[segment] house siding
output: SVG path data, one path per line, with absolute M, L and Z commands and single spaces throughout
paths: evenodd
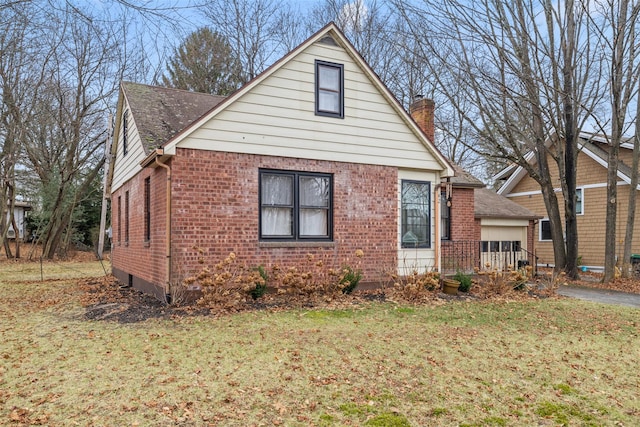
M 397 226 L 396 187 L 398 173 L 395 168 L 371 165 L 350 164 L 311 160 L 185 149 L 179 149 L 172 161 L 173 222 L 172 237 L 173 281 L 177 281 L 202 268 L 198 258 L 204 257 L 207 266 L 215 264 L 233 252 L 240 261 L 249 265 L 263 265 L 268 268 L 276 264 L 285 267 L 305 265 L 309 252 L 329 266 L 339 266 L 345 263 L 356 265 L 355 250 L 362 249 L 366 255 L 360 260 L 365 282 L 379 282 L 385 267 L 393 271 L 397 263 L 397 248 L 395 231 Z M 259 237 L 258 181 L 260 168 L 326 173 L 333 174 L 334 238 L 332 243 L 260 242 Z
M 434 201 L 436 197 L 440 198 L 440 190 L 437 184 L 441 181 L 439 175 L 432 173 L 420 171 L 399 170 L 397 186 L 394 190 L 397 196 L 396 213 L 401 212 L 402 192 L 402 181 L 407 180 L 429 182 L 431 185 L 431 196 L 430 216 L 431 220 L 430 239 L 431 244 L 429 248 L 401 248 L 399 243 L 397 244 L 398 248 L 398 274 L 403 275 L 411 274 L 415 269 L 420 272 L 435 270 L 441 268 L 438 264 L 439 260 L 436 259 L 436 247 L 440 245 L 439 236 L 436 239 L 436 224 L 440 224 L 440 212 L 435 210 L 435 205 Z M 401 241 L 401 226 L 400 221 L 397 221 L 397 233 L 394 237 L 397 243 Z
M 390 102 L 370 80 L 343 48 L 322 43 L 315 43 L 289 61 L 250 91 L 223 108 L 184 139 L 177 143 L 177 147 L 241 153 L 390 166 L 423 170 L 442 170 L 443 168 L 419 138 L 417 126 L 412 128 Z M 344 119 L 316 115 L 314 103 L 314 63 L 315 59 L 344 64 Z
M 146 156 L 133 115 L 130 113 L 130 109 L 125 99 L 124 105 L 120 115 L 124 114 L 124 111 L 129 111 L 128 123 L 127 154 L 124 154 L 123 143 L 123 129 L 120 125 L 118 133 L 114 139 L 116 143 L 116 155 L 114 173 L 112 184 L 112 192 L 118 189 L 137 174 L 142 169 L 139 164 Z M 122 116 L 118 119 L 122 120 Z
M 604 263 L 604 247 L 602 243 L 605 236 L 606 206 L 606 169 L 582 152 L 579 156 L 577 176 L 577 187 L 583 190 L 583 214 L 576 217 L 578 228 L 578 254 L 581 258 L 583 265 L 594 267 L 602 267 Z M 516 185 L 507 197 L 547 219 L 548 217 L 539 185 L 527 175 Z M 623 254 L 624 236 L 626 229 L 626 218 L 628 203 L 629 186 L 619 181 L 618 188 L 618 197 L 616 253 L 619 259 Z M 554 256 L 552 242 L 539 240 L 540 226 L 538 221 L 532 236 L 535 241 L 536 252 L 542 265 L 554 265 Z M 561 216 L 564 224 L 564 201 L 560 188 L 559 178 L 555 183 Z M 631 249 L 635 253 L 640 252 L 640 237 L 636 232 Z M 549 168 L 553 176 L 559 176 L 557 166 L 552 161 Z M 635 228 L 640 227 L 640 218 L 636 217 Z

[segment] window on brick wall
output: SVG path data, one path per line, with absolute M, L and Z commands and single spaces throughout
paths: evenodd
M 150 181 L 150 177 L 147 177 L 144 182 L 144 238 L 145 242 L 149 242 L 151 235 L 151 194 Z
M 315 75 L 316 79 L 315 96 L 315 113 L 319 115 L 340 118 L 344 118 L 344 65 L 317 60 L 315 61 Z
M 121 244 L 122 230 L 122 197 L 118 195 L 117 204 L 117 240 L 119 246 Z
M 259 194 L 260 214 L 260 239 L 265 240 L 281 240 L 330 241 L 332 237 L 333 205 L 332 195 L 333 175 L 301 172 L 260 170 L 260 190 Z
M 441 228 L 441 240 L 451 240 L 451 208 L 448 204 L 446 192 L 441 192 Z
M 431 217 L 430 182 L 402 180 L 401 188 L 401 246 L 404 248 L 427 248 L 431 247 Z
M 128 244 L 129 240 L 129 191 L 125 191 L 125 201 L 124 223 L 125 225 L 124 230 L 125 238 L 124 236 L 125 244 Z

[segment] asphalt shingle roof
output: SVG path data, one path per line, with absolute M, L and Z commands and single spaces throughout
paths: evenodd
M 170 88 L 160 87 L 128 82 L 123 82 L 122 87 L 131 111 L 131 116 L 134 121 L 147 154 L 151 151 L 162 146 L 174 136 L 223 101 L 226 97 Z
M 494 191 L 487 188 L 477 188 L 474 195 L 475 201 L 475 217 L 480 218 L 485 217 L 511 219 L 538 219 L 542 217 L 534 213 L 528 209 L 514 202 L 503 196 L 499 195 Z

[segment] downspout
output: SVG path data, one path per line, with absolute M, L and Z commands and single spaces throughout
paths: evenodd
M 166 228 L 165 244 L 166 256 L 166 266 L 167 280 L 165 286 L 165 295 L 166 301 L 169 305 L 171 302 L 171 276 L 172 272 L 171 255 L 171 167 L 159 161 L 159 157 L 155 157 L 155 161 L 156 165 L 165 169 L 167 174 L 166 183 Z

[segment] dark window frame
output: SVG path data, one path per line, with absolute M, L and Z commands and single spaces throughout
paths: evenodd
M 432 219 L 431 181 L 409 180 L 401 180 L 401 204 L 400 208 L 401 218 L 401 230 L 400 239 L 401 248 L 411 248 L 430 249 L 432 246 L 432 241 L 431 230 L 433 218 Z M 405 186 L 409 184 L 427 185 L 427 199 L 426 203 L 427 207 L 427 214 L 425 227 L 426 231 L 425 236 L 427 240 L 423 243 L 417 243 L 413 244 L 405 243 L 403 238 L 408 231 L 407 215 L 408 215 L 406 207 L 409 204 L 404 201 Z
M 125 110 L 123 114 L 123 156 L 126 156 L 128 153 L 128 119 L 129 113 L 128 115 L 128 110 Z
M 118 245 L 120 245 L 122 241 L 122 196 L 118 196 L 117 217 L 117 239 Z
M 303 241 L 314 242 L 333 242 L 334 193 L 334 179 L 333 174 L 312 172 L 268 169 L 259 169 L 258 189 L 259 223 L 259 237 L 260 241 L 268 241 L 297 242 Z M 292 215 L 292 236 L 275 236 L 263 234 L 263 216 L 262 212 L 264 207 L 273 207 L 273 205 L 263 204 L 262 181 L 264 175 L 271 175 L 288 176 L 292 177 L 292 204 L 279 206 L 280 207 L 291 209 Z M 328 206 L 302 206 L 300 200 L 300 179 L 305 177 L 320 178 L 328 178 L 329 192 Z M 307 236 L 301 234 L 300 225 L 301 221 L 300 214 L 303 209 L 325 209 L 327 212 L 327 236 Z
M 447 201 L 446 191 L 442 191 L 440 195 L 441 199 L 440 201 L 441 203 L 441 240 L 451 240 L 451 206 L 447 205 L 448 199 Z
M 129 215 L 130 213 L 130 202 L 129 191 L 126 191 L 125 194 L 125 245 L 128 245 L 129 241 L 130 233 L 129 235 L 130 227 Z
M 151 238 L 151 192 L 150 177 L 146 177 L 144 181 L 144 242 L 150 242 Z
M 315 60 L 315 114 L 321 116 L 339 118 L 344 119 L 344 65 L 320 60 Z M 329 88 L 322 88 L 320 78 L 320 70 L 322 67 L 331 68 L 339 71 L 339 88 L 337 92 Z M 336 93 L 338 93 L 339 105 L 338 111 L 324 110 L 320 109 L 320 91 L 326 91 Z

